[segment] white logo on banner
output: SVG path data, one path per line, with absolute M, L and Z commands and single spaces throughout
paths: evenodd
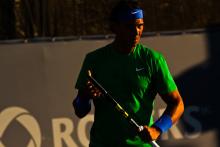
M 41 133 L 40 128 L 38 123 L 34 117 L 30 115 L 30 113 L 26 110 L 20 107 L 11 107 L 4 109 L 0 114 L 0 139 L 2 138 L 5 131 L 11 122 L 15 120 L 21 124 L 29 133 L 32 137 L 29 142 L 27 146 L 28 147 L 40 147 L 41 145 Z M 0 147 L 5 147 L 1 141 L 0 142 Z

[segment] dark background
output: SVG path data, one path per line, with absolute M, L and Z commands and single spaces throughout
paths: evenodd
M 111 9 L 118 0 L 0 0 L 0 39 L 3 40 L 9 39 L 43 37 L 66 36 L 96 35 L 101 34 L 111 34 L 108 28 L 108 17 Z M 145 11 L 145 32 L 151 32 L 194 29 L 204 28 L 209 24 L 220 23 L 220 0 L 146 0 L 142 0 L 142 6 Z

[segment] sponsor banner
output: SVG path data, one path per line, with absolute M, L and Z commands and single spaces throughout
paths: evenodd
M 77 92 L 74 88 L 74 86 L 86 53 L 100 47 L 106 45 L 113 40 L 95 40 L 89 41 L 81 40 L 77 41 L 46 43 L 10 44 L 0 46 L 0 133 L 0 147 L 8 147 L 13 146 L 26 147 L 84 147 L 88 146 L 89 140 L 89 131 L 93 122 L 93 117 L 94 107 L 89 115 L 82 119 L 78 119 L 75 115 L 72 106 L 72 101 Z M 177 36 L 163 36 L 142 38 L 143 44 L 162 52 L 166 58 L 171 71 L 176 78 L 178 82 L 182 83 L 184 72 L 189 70 L 194 67 L 203 63 L 207 63 L 208 56 L 207 51 L 207 38 L 206 34 L 186 34 Z M 171 128 L 168 132 L 163 134 L 158 142 L 162 146 L 177 147 L 203 147 L 207 146 L 218 147 L 218 130 L 214 127 L 207 127 L 197 114 L 207 114 L 212 113 L 210 107 L 204 108 L 196 103 L 187 103 L 184 114 L 180 121 Z M 158 96 L 156 100 L 156 105 L 154 113 L 155 119 L 163 113 L 165 106 L 164 102 Z M 185 86 L 180 85 L 181 91 L 186 92 L 181 88 Z M 185 99 L 194 99 L 188 97 Z

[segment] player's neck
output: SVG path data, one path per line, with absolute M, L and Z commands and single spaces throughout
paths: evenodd
M 134 48 L 136 47 L 131 47 L 126 44 L 124 44 L 117 40 L 114 40 L 112 44 L 114 50 L 119 53 L 124 54 L 129 54 L 134 51 Z

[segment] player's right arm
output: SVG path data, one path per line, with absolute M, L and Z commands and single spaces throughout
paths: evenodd
M 90 112 L 91 108 L 91 100 L 97 97 L 100 97 L 101 93 L 89 80 L 86 85 L 86 88 L 82 89 L 80 89 L 79 88 L 78 93 L 76 97 L 73 101 L 73 104 L 72 102 L 75 112 L 75 113 L 79 118 L 83 118 L 85 116 Z
M 87 91 L 85 90 L 78 90 L 78 93 L 76 97 L 73 101 L 73 104 L 72 102 L 75 112 L 75 114 L 80 118 L 82 118 L 90 112 L 91 108 L 91 99 L 87 93 Z

